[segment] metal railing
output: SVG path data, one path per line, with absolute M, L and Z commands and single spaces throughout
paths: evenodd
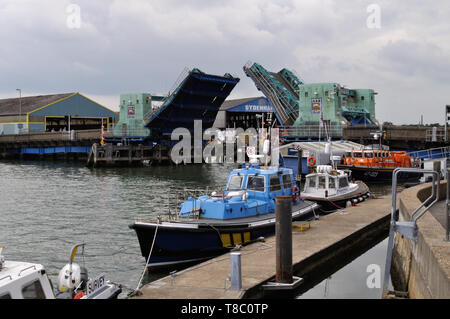
M 425 137 L 427 142 L 440 142 L 445 141 L 446 131 L 445 133 L 445 128 L 441 128 L 436 127 L 429 129 L 426 130 L 426 135 Z
M 426 159 L 450 158 L 450 146 L 447 147 L 435 148 L 424 150 L 410 152 L 408 153 L 411 157 L 415 158 Z
M 331 124 L 326 126 L 326 128 L 324 124 L 321 128 L 320 124 L 309 124 L 311 125 L 291 126 L 283 126 L 279 127 L 280 137 L 311 137 L 315 138 L 322 137 L 326 137 L 327 135 L 330 137 L 343 137 L 343 127 L 339 124 Z
M 144 119 L 145 123 L 147 123 L 152 119 L 154 114 L 156 114 L 178 88 L 191 71 L 189 68 L 185 67 L 178 77 L 177 79 L 163 100 L 160 101 L 161 103 L 159 107 L 155 110 L 150 110 L 144 115 Z
M 450 176 L 450 159 L 448 158 L 447 157 L 446 164 L 446 206 L 445 215 L 446 235 L 446 241 L 450 241 L 450 223 L 449 218 L 450 218 L 449 214 L 450 210 L 450 186 L 449 182 Z
M 72 141 L 87 140 L 101 138 L 101 129 L 93 129 L 89 130 L 77 130 L 53 132 L 38 132 L 22 134 L 12 135 L 4 135 L 0 136 L 0 143 L 22 143 L 41 142 L 68 141 Z
M 244 71 L 248 74 L 267 96 L 277 111 L 277 113 L 283 123 L 295 122 L 298 110 L 297 100 L 290 96 L 290 93 L 260 65 L 252 62 L 248 61 L 244 67 Z M 289 102 L 294 101 L 294 107 Z
M 245 192 L 249 191 L 253 193 L 251 196 L 256 200 L 256 193 L 263 193 L 268 189 L 279 188 L 279 191 L 283 191 L 282 186 L 285 190 L 290 189 L 295 185 L 296 185 L 294 180 L 289 183 L 278 184 L 266 186 L 259 186 L 253 189 L 244 188 L 234 189 L 227 189 L 226 186 L 220 185 L 216 185 L 203 188 L 188 188 L 186 187 L 181 189 L 169 188 L 166 196 L 160 198 L 160 201 L 156 200 L 153 200 L 153 206 L 158 207 L 162 207 L 167 213 L 168 220 L 177 220 L 179 216 L 179 212 L 182 203 L 186 201 L 190 196 L 193 200 L 193 203 L 189 218 L 198 219 L 200 218 L 200 212 L 196 209 L 197 203 L 201 203 L 203 201 L 198 199 L 201 196 L 208 195 L 208 198 L 212 197 L 220 199 L 224 201 L 228 194 L 228 192 L 241 191 L 243 196 Z M 139 217 L 138 220 L 146 220 L 146 218 Z M 245 199 L 245 200 L 250 199 L 250 193 Z M 258 209 L 258 202 L 255 208 Z
M 390 227 L 386 259 L 384 280 L 381 298 L 386 298 L 391 293 L 397 293 L 388 290 L 390 275 L 395 234 L 398 233 L 413 241 L 417 241 L 418 228 L 417 227 L 417 220 L 423 216 L 431 207 L 439 201 L 440 173 L 436 171 L 411 168 L 398 168 L 393 171 L 392 186 L 392 205 Z M 397 203 L 397 178 L 399 173 L 402 172 L 426 173 L 432 175 L 432 191 L 430 196 L 418 207 L 410 214 L 410 221 L 396 221 Z

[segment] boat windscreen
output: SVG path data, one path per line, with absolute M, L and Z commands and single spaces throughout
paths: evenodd
M 279 176 L 277 175 L 275 176 L 270 176 L 270 192 L 277 191 L 281 190 L 281 186 Z
M 324 176 L 319 176 L 319 181 L 318 188 L 321 189 L 325 189 L 326 187 L 326 177 Z
M 340 188 L 347 187 L 349 185 L 348 182 L 347 178 L 345 177 L 340 177 L 339 180 L 339 186 Z
M 230 178 L 227 188 L 228 191 L 233 190 L 240 190 L 242 187 L 243 176 L 237 175 L 232 175 Z
M 312 177 L 307 177 L 307 179 L 306 183 L 308 186 L 308 187 L 312 188 L 316 188 L 316 176 L 310 176 Z
M 249 175 L 248 178 L 247 186 L 247 190 L 259 191 L 264 192 L 265 187 L 264 181 L 264 177 L 262 176 Z
M 335 189 L 336 187 L 336 178 L 330 177 L 329 178 L 329 189 Z
M 292 183 L 291 176 L 287 174 L 284 174 L 283 176 L 282 174 L 283 184 L 284 189 L 290 189 L 292 187 Z

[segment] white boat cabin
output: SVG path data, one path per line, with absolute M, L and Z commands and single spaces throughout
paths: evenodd
M 303 192 L 307 194 L 313 195 L 319 197 L 326 197 L 343 194 L 348 192 L 352 190 L 356 185 L 349 182 L 347 174 L 343 171 L 337 170 L 333 170 L 331 166 L 324 165 L 322 166 L 317 166 L 317 172 L 306 175 L 306 179 Z
M 55 298 L 51 284 L 43 266 L 39 264 L 13 261 L 6 261 L 2 262 L 0 259 L 0 299 L 53 299 Z

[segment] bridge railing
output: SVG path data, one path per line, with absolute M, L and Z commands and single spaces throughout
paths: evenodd
M 95 129 L 93 130 L 77 130 L 53 132 L 39 132 L 23 134 L 5 135 L 0 136 L 0 144 L 5 143 L 19 143 L 42 142 L 69 141 L 73 141 L 86 140 L 101 138 L 101 129 Z
M 317 138 L 322 137 L 324 138 L 328 136 L 332 138 L 341 138 L 343 135 L 343 129 L 341 125 L 337 124 L 332 124 L 325 126 L 325 125 L 321 127 L 320 124 L 310 124 L 312 125 L 290 126 L 285 126 L 279 127 L 280 138 L 290 138 L 288 137 L 297 138 L 308 138 L 306 137 Z

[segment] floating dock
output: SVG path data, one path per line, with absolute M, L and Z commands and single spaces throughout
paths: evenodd
M 340 259 L 344 259 L 349 253 L 368 241 L 374 241 L 374 238 L 384 238 L 388 235 L 392 197 L 371 198 L 360 204 L 326 216 L 321 216 L 319 220 L 312 221 L 309 226 L 300 231 L 298 227 L 293 226 L 292 245 L 293 269 L 295 275 L 305 278 L 320 267 L 331 267 Z M 276 250 L 275 235 L 262 242 L 254 243 L 243 247 L 239 250 L 241 254 L 242 274 L 242 290 L 231 290 L 228 279 L 230 272 L 230 253 L 215 258 L 147 284 L 140 289 L 141 294 L 132 298 L 157 299 L 232 299 L 255 298 L 261 297 L 264 293 L 263 285 L 274 280 L 276 269 Z

